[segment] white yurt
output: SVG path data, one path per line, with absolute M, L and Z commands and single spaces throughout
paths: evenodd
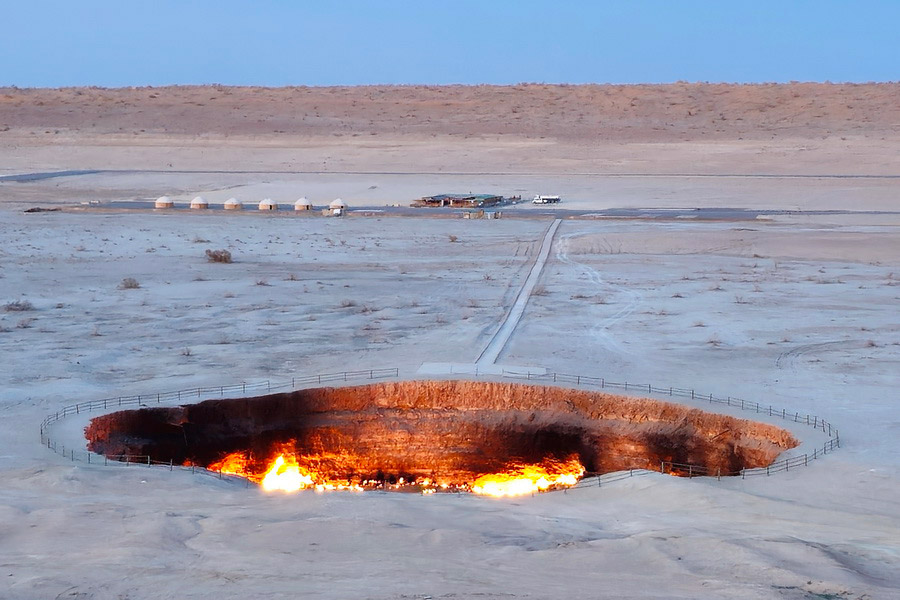
M 242 203 L 235 198 L 230 198 L 223 205 L 225 210 L 242 210 Z
M 267 198 L 261 201 L 258 206 L 259 210 L 263 211 L 266 210 L 277 210 L 278 206 L 273 200 Z
M 160 209 L 174 208 L 174 203 L 172 199 L 167 196 L 160 196 L 155 202 L 155 208 Z
M 337 198 L 330 203 L 329 206 L 330 209 L 334 210 L 338 209 L 345 210 L 347 207 L 346 203 L 341 199 Z
M 304 211 L 312 209 L 312 203 L 305 197 L 298 199 L 294 204 L 294 211 Z
M 196 196 L 191 202 L 190 205 L 190 209 L 208 209 L 208 203 L 205 199 L 200 196 Z

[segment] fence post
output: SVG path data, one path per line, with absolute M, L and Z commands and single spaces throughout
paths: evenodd
M 804 457 L 804 466 L 808 466 L 808 454 L 805 453 L 803 457 Z
M 651 393 L 652 393 L 652 385 L 650 384 L 648 384 L 648 394 Z
M 87 458 L 87 463 L 90 464 L 91 464 L 91 459 L 90 452 L 86 452 Z
M 695 393 L 693 389 L 691 391 L 691 399 L 694 400 L 695 398 Z
M 772 407 L 770 404 L 769 409 L 769 416 L 772 416 Z
M 147 455 L 147 463 L 148 469 L 151 465 L 151 459 L 150 455 Z
M 174 470 L 173 469 L 173 459 L 170 458 L 170 471 Z
M 601 378 L 601 388 L 604 388 L 605 386 L 605 379 L 603 378 Z
M 721 477 L 721 475 L 720 468 L 717 468 L 717 481 L 720 481 Z
M 770 473 L 769 470 L 769 466 L 767 466 L 766 469 L 766 474 L 768 477 Z

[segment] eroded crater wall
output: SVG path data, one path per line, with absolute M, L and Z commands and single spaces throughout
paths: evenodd
M 95 418 L 85 430 L 90 450 L 107 455 L 150 455 L 155 459 L 208 466 L 231 452 L 248 451 L 261 462 L 270 458 L 275 447 L 288 443 L 318 471 L 337 477 L 415 476 L 469 481 L 481 474 L 499 471 L 512 462 L 536 463 L 546 458 L 564 459 L 576 453 L 588 472 L 599 473 L 632 468 L 658 468 L 661 461 L 695 464 L 724 472 L 769 465 L 781 452 L 798 444 L 788 431 L 766 424 L 707 412 L 668 402 L 589 391 L 509 383 L 458 381 L 411 381 L 339 388 L 317 388 L 250 398 L 212 400 L 185 406 L 122 411 Z

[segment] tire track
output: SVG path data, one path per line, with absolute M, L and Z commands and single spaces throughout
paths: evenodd
M 643 295 L 638 291 L 616 285 L 604 280 L 600 272 L 590 266 L 570 258 L 568 253 L 572 239 L 589 235 L 585 233 L 572 233 L 561 237 L 557 245 L 556 256 L 557 260 L 578 270 L 595 286 L 601 291 L 611 291 L 625 298 L 625 304 L 608 316 L 591 326 L 590 332 L 604 347 L 613 352 L 621 354 L 633 354 L 614 338 L 609 332 L 610 328 L 632 314 L 640 305 L 643 301 Z

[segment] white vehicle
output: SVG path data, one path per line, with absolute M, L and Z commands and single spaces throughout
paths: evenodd
M 558 203 L 561 201 L 561 197 L 557 195 L 536 195 L 532 201 L 533 204 L 547 204 Z

